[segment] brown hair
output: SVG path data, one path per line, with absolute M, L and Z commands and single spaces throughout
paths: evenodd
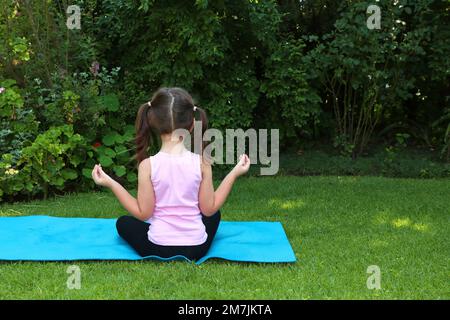
M 207 128 L 208 122 L 206 112 L 201 108 L 195 105 L 193 99 L 189 93 L 182 88 L 174 87 L 170 88 L 162 87 L 155 92 L 151 100 L 141 105 L 138 111 L 135 125 L 136 131 L 136 136 L 135 140 L 136 144 L 136 159 L 138 164 L 148 156 L 147 150 L 153 141 L 152 135 L 170 134 L 177 129 L 184 129 L 189 130 L 191 129 L 195 118 L 195 114 L 198 113 L 202 124 L 202 136 Z

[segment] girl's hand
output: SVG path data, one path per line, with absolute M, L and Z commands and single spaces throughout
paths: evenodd
M 233 168 L 231 172 L 236 176 L 234 177 L 238 177 L 242 175 L 243 175 L 248 172 L 250 165 L 250 161 L 249 157 L 245 154 L 244 154 L 240 156 L 240 159 L 236 166 Z
M 114 181 L 110 176 L 105 173 L 101 167 L 101 165 L 95 165 L 92 171 L 92 177 L 95 183 L 98 185 L 110 188 L 111 186 Z

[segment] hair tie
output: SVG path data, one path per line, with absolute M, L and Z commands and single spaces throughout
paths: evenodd
M 197 109 L 197 106 L 194 105 L 193 109 L 194 113 Z
M 148 107 L 151 107 L 152 106 L 151 101 L 148 101 L 147 103 Z

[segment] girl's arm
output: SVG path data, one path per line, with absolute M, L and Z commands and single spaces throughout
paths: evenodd
M 210 216 L 217 212 L 226 200 L 236 179 L 241 175 L 245 174 L 248 170 L 250 165 L 250 160 L 247 155 L 242 155 L 238 163 L 223 180 L 215 192 L 214 189 L 212 175 L 212 169 L 210 164 L 202 162 L 202 180 L 199 193 L 199 206 L 202 213 L 206 216 Z
M 138 192 L 137 199 L 132 196 L 127 190 L 116 181 L 114 180 L 104 172 L 100 165 L 95 166 L 92 172 L 92 176 L 96 184 L 109 188 L 114 194 L 125 209 L 131 214 L 138 219 L 144 221 L 148 220 L 152 216 L 154 208 L 154 192 L 150 177 L 151 177 L 151 168 L 150 159 L 148 158 L 140 163 L 138 171 Z

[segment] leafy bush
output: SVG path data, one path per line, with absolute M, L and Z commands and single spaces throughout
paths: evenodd
M 114 68 L 110 71 L 103 67 L 99 70 L 92 70 L 92 72 L 82 72 L 64 76 L 56 74 L 53 74 L 54 85 L 49 88 L 43 87 L 43 82 L 39 79 L 34 79 L 34 85 L 27 90 L 27 103 L 35 106 L 38 111 L 37 116 L 41 123 L 44 130 L 52 126 L 58 126 L 66 124 L 73 124 L 74 129 L 85 136 L 87 140 L 94 140 L 99 133 L 108 126 L 119 129 L 122 125 L 119 111 L 120 103 L 117 95 L 114 91 L 114 87 L 119 70 L 119 68 Z
M 11 153 L 16 160 L 20 157 L 21 149 L 33 141 L 38 131 L 38 123 L 35 118 L 33 110 L 24 107 L 24 102 L 18 87 L 17 86 L 15 80 L 5 80 L 0 82 L 0 154 Z
M 131 110 L 135 110 L 137 105 L 145 101 L 153 90 L 162 85 L 186 87 L 209 113 L 212 126 L 222 129 L 235 127 L 249 128 L 262 118 L 259 125 L 281 128 L 283 134 L 297 134 L 289 124 L 293 123 L 296 129 L 310 130 L 310 124 L 318 119 L 320 98 L 309 87 L 301 61 L 303 42 L 282 34 L 283 18 L 275 1 L 256 1 L 227 3 L 202 1 L 192 2 L 143 1 L 139 2 L 106 1 L 101 4 L 102 17 L 96 20 L 97 33 L 107 42 L 105 56 L 123 67 L 125 88 L 123 96 L 128 95 L 124 103 Z M 136 22 L 130 25 L 130 18 Z
M 181 86 L 191 92 L 199 105 L 208 111 L 211 126 L 218 128 L 279 128 L 281 153 L 317 143 L 337 149 L 341 155 L 320 155 L 316 162 L 307 160 L 306 168 L 280 169 L 295 174 L 361 174 L 374 173 L 386 175 L 432 177 L 445 175 L 445 165 L 431 165 L 428 159 L 403 157 L 407 148 L 424 147 L 450 162 L 449 85 L 450 28 L 447 23 L 449 14 L 445 2 L 436 0 L 400 1 L 377 1 L 382 11 L 381 30 L 369 30 L 366 25 L 368 1 L 340 1 L 318 0 L 292 1 L 216 1 L 196 0 L 80 1 L 82 30 L 68 30 L 65 25 L 67 14 L 63 2 L 7 0 L 0 3 L 0 185 L 0 197 L 12 199 L 16 196 L 48 194 L 62 189 L 94 187 L 89 175 L 95 163 L 100 163 L 121 182 L 135 184 L 136 177 L 133 159 L 133 126 L 138 106 L 149 99 L 153 91 L 161 86 Z M 377 161 L 365 159 L 377 144 L 386 146 L 376 154 Z M 304 163 L 304 157 L 298 156 L 294 162 Z M 224 173 L 228 166 L 220 166 L 218 172 Z
M 49 187 L 63 188 L 66 181 L 76 179 L 78 175 L 76 168 L 81 162 L 84 149 L 84 140 L 82 136 L 74 133 L 71 124 L 58 127 L 53 127 L 44 133 L 37 136 L 36 140 L 29 146 L 23 149 L 21 158 L 18 162 L 18 167 L 25 166 L 31 166 L 31 175 L 30 180 L 36 182 L 38 189 L 42 190 L 46 199 L 49 191 Z
M 312 150 L 304 150 L 303 154 L 287 153 L 280 156 L 280 175 L 297 175 L 301 176 L 318 175 L 373 175 L 391 177 L 414 178 L 450 178 L 450 164 L 443 163 L 438 161 L 432 157 L 427 152 L 422 150 L 400 149 L 387 146 L 383 149 L 377 150 L 368 155 L 359 157 L 354 159 L 325 150 L 316 149 Z M 257 175 L 259 171 L 257 167 L 253 166 L 251 173 Z
M 273 115 L 268 119 L 278 119 L 277 123 L 279 127 L 286 136 L 298 137 L 296 130 L 311 131 L 311 127 L 318 124 L 321 111 L 320 107 L 321 97 L 308 85 L 305 65 L 302 61 L 303 56 L 302 51 L 304 47 L 303 40 L 287 39 L 280 44 L 277 44 L 273 49 L 273 53 L 266 60 L 266 69 L 263 82 L 261 84 L 261 90 L 265 95 L 268 101 L 267 112 Z M 265 126 L 273 126 L 273 124 L 265 122 Z
M 105 168 L 111 169 L 115 176 L 120 178 L 122 177 L 126 178 L 126 182 L 133 183 L 137 181 L 137 176 L 135 172 L 135 169 L 131 162 L 132 158 L 130 151 L 134 149 L 134 127 L 130 125 L 126 125 L 121 135 L 118 131 L 111 130 L 103 136 L 101 142 L 97 141 L 88 149 L 87 154 L 88 156 L 84 164 L 84 168 L 82 170 L 83 175 L 90 180 L 91 178 L 91 171 L 95 164 L 100 163 Z
M 35 182 L 30 179 L 31 171 L 31 166 L 26 166 L 22 169 L 18 169 L 17 164 L 12 154 L 2 154 L 0 161 L 0 200 L 7 197 L 10 199 L 15 195 L 27 192 L 29 194 L 33 193 Z

